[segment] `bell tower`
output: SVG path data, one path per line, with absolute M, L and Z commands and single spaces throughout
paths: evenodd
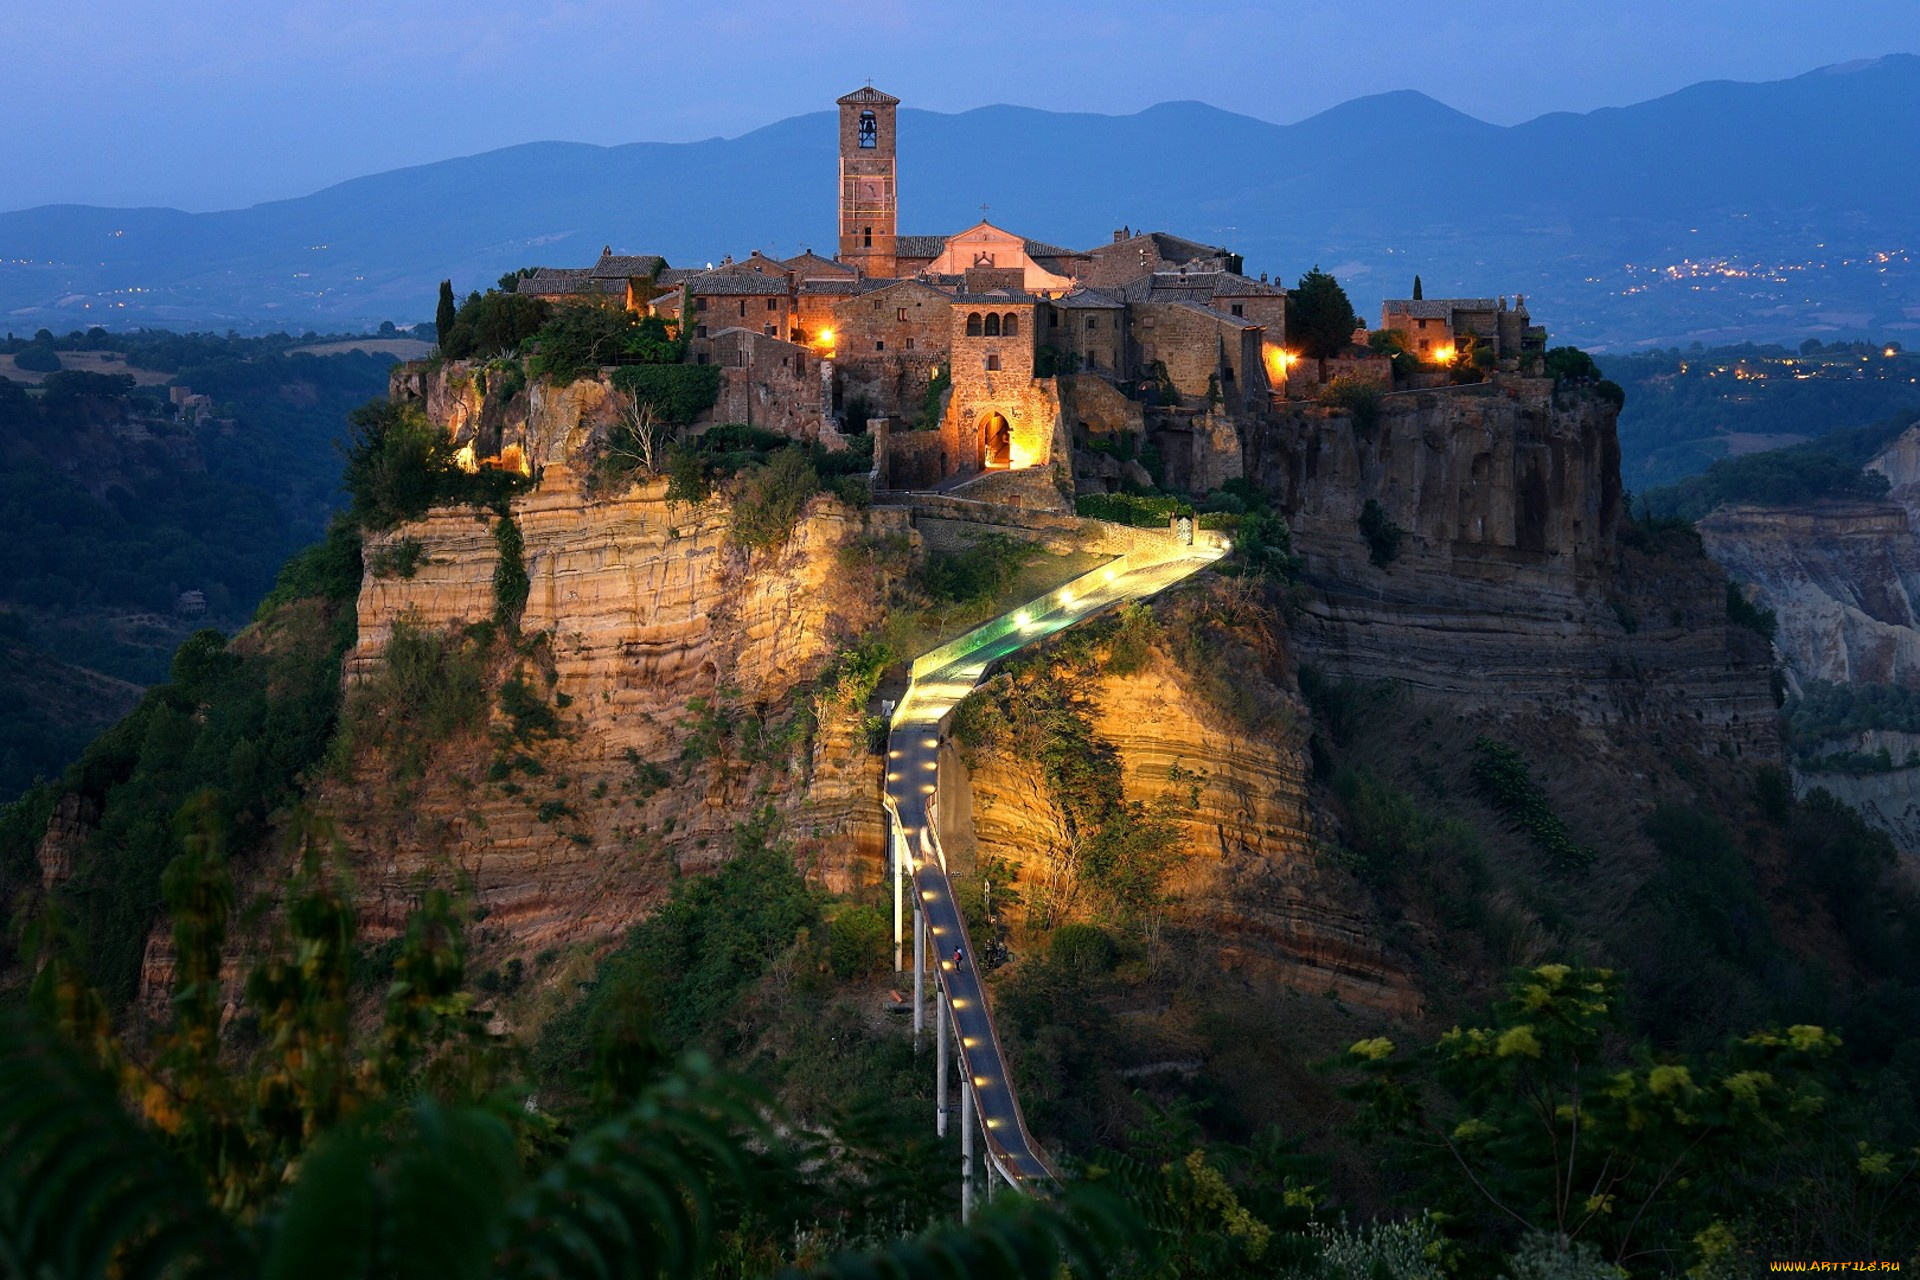
M 900 100 L 868 86 L 839 98 L 839 154 L 840 160 L 839 261 L 857 268 L 867 277 L 890 277 L 895 274 L 897 221 L 896 190 L 896 109 Z

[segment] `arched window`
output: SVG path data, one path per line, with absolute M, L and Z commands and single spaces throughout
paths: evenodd
M 966 325 L 966 336 L 981 336 L 983 329 L 982 316 L 978 312 L 968 314 Z
M 1016 313 L 1007 313 L 1002 320 L 1001 331 L 1003 336 L 1018 336 L 1018 317 Z
M 861 111 L 858 126 L 858 146 L 863 149 L 874 149 L 877 144 L 877 129 L 875 113 L 870 110 Z
M 984 322 L 984 336 L 1001 336 L 1001 320 L 998 313 L 987 313 Z

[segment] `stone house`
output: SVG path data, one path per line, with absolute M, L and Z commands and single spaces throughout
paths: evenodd
M 1404 332 L 1411 350 L 1422 358 L 1445 362 L 1457 347 L 1464 335 L 1471 333 L 1490 346 L 1496 358 L 1517 357 L 1525 350 L 1544 349 L 1546 331 L 1532 326 L 1523 295 L 1516 295 L 1510 308 L 1507 298 L 1393 299 L 1382 301 L 1381 328 Z
M 842 386 L 843 403 L 856 397 L 864 399 L 873 412 L 910 421 L 919 414 L 932 373 L 949 361 L 955 294 L 917 278 L 885 283 L 837 300 L 832 309 L 832 349 Z
M 1036 296 L 1021 291 L 1000 289 L 956 294 L 949 310 L 952 390 L 943 424 L 943 475 L 1044 466 L 1051 461 L 1053 435 L 1059 420 L 1059 400 L 1051 381 L 1036 382 L 1034 375 Z
M 829 411 L 828 386 L 822 379 L 822 361 L 804 346 L 749 329 L 734 327 L 715 332 L 708 341 L 708 359 L 720 369 L 719 393 L 715 405 L 702 419 L 714 423 L 743 423 L 764 427 L 800 440 L 819 440 L 825 428 Z
M 1132 322 L 1132 367 L 1145 372 L 1162 362 L 1171 381 L 1182 397 L 1205 400 L 1217 391 L 1223 408 L 1234 413 L 1265 407 L 1270 389 L 1263 356 L 1263 328 L 1255 321 L 1184 302 L 1139 302 L 1128 307 Z
M 1126 304 L 1117 297 L 1081 286 L 1049 302 L 1043 309 L 1045 317 L 1037 342 L 1067 357 L 1078 370 L 1113 378 L 1126 377 Z
M 1202 244 L 1163 232 L 1134 234 L 1129 227 L 1114 231 L 1112 242 L 1095 248 L 1087 253 L 1088 267 L 1078 278 L 1093 288 L 1114 288 L 1142 276 L 1169 269 L 1185 268 L 1197 271 L 1240 270 L 1240 257 L 1226 249 Z

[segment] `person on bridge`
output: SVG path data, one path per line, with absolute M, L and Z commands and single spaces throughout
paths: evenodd
M 956 970 L 965 968 L 963 949 L 956 946 L 953 959 L 953 965 Z

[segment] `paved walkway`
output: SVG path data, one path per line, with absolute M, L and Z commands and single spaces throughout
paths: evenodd
M 963 1072 L 973 1082 L 989 1163 L 1012 1186 L 1052 1178 L 1052 1171 L 1025 1126 L 965 924 L 955 901 L 933 815 L 942 721 L 975 686 L 991 662 L 1073 625 L 1113 604 L 1149 597 L 1218 559 L 1223 551 L 1212 547 L 1171 547 L 1163 560 L 1135 553 L 986 624 L 915 662 L 915 675 L 892 720 L 886 792 L 909 857 L 915 901 L 926 912 L 931 951 L 939 958 L 937 977 L 951 1007 Z M 956 947 L 967 957 L 963 966 L 953 964 Z

